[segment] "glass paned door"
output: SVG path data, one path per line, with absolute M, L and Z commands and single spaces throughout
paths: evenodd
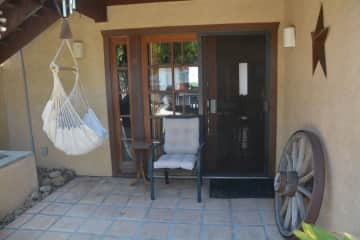
M 148 97 L 149 101 L 151 137 L 152 141 L 161 141 L 163 134 L 162 120 L 164 116 L 179 115 L 198 115 L 199 111 L 199 72 L 197 35 L 172 35 L 148 36 L 143 39 L 143 51 L 146 55 L 143 59 L 147 59 L 145 69 L 146 76 L 144 77 L 147 87 Z
M 114 95 L 113 98 L 115 111 L 114 112 L 114 121 L 116 138 L 116 152 L 117 150 L 118 171 L 120 175 L 125 175 L 132 174 L 135 170 L 135 163 L 134 154 L 132 148 L 132 121 L 130 88 L 129 67 L 128 55 L 129 49 L 129 40 L 125 37 L 120 37 L 118 38 L 113 38 L 111 42 L 112 56 L 111 54 L 112 60 L 111 66 L 112 70 L 112 77 L 113 89 L 117 89 L 115 93 L 113 90 Z

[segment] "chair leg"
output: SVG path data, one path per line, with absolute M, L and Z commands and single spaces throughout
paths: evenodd
M 164 170 L 165 180 L 165 184 L 169 184 L 169 174 L 167 169 Z
M 199 176 L 198 175 L 197 184 L 197 201 L 200 203 L 202 200 L 201 192 L 202 190 L 201 184 L 201 180 Z
M 149 167 L 149 171 L 150 187 L 150 194 L 151 200 L 155 200 L 155 194 L 154 185 L 153 168 L 153 152 L 152 155 L 150 159 Z
M 197 176 L 197 201 L 200 203 L 202 200 L 202 183 L 201 168 L 199 163 L 198 167 Z
M 150 180 L 150 188 L 151 200 L 155 200 L 155 196 L 154 183 L 154 179 L 152 174 L 151 173 Z

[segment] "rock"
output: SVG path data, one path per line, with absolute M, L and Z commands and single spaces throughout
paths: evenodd
M 50 185 L 51 183 L 51 179 L 47 177 L 44 178 L 40 181 L 40 185 Z
M 12 213 L 4 217 L 3 221 L 2 219 L 3 223 L 7 224 L 13 221 L 14 221 L 15 217 L 16 217 L 14 213 Z
M 52 189 L 51 185 L 44 185 L 42 186 L 41 186 L 39 190 L 40 190 L 41 193 L 48 192 L 50 192 Z
M 57 170 L 50 172 L 49 175 L 50 178 L 56 178 L 60 176 L 61 176 L 61 171 Z
M 51 180 L 53 186 L 58 187 L 60 187 L 64 185 L 65 183 L 65 181 L 64 177 L 60 176 L 56 177 Z
M 25 207 L 27 209 L 31 207 L 32 206 L 32 202 L 33 202 L 31 198 L 31 197 L 32 196 L 28 197 L 24 203 L 23 207 L 24 205 L 24 209 Z
M 43 192 L 41 196 L 42 198 L 43 199 L 44 199 L 51 194 L 49 193 L 51 192 L 44 192 L 44 194 Z
M 75 177 L 75 172 L 71 170 L 65 170 L 63 174 L 63 178 L 64 177 L 66 182 L 70 181 L 71 180 Z
M 38 201 L 40 196 L 38 191 L 34 191 L 31 195 L 30 199 L 33 201 Z
M 26 209 L 22 208 L 19 208 L 14 211 L 15 216 L 18 216 L 25 212 Z

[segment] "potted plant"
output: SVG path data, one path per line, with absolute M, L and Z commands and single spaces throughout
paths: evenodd
M 303 222 L 302 227 L 303 231 L 296 230 L 295 229 L 294 234 L 298 239 L 303 240 L 356 240 L 358 239 L 348 233 L 338 234 L 331 233 L 319 227 L 312 225 L 304 223 Z

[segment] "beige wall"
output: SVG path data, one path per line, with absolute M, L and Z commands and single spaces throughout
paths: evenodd
M 4 217 L 5 215 L 10 213 L 17 208 L 21 207 L 24 202 L 28 196 L 30 194 L 38 188 L 38 182 L 36 170 L 35 160 L 33 154 L 23 159 L 17 161 L 11 164 L 0 169 L 0 187 L 1 191 L 0 198 L 0 218 Z
M 333 230 L 348 231 L 360 236 L 360 209 L 358 205 L 360 201 L 359 177 L 360 162 L 358 158 L 360 154 L 360 129 L 357 125 L 360 120 L 360 103 L 359 99 L 360 85 L 359 77 L 360 73 L 360 44 L 360 0 L 323 0 L 324 5 L 325 25 L 330 27 L 330 32 L 326 45 L 326 52 L 328 71 L 328 77 L 326 78 L 319 67 L 313 77 L 312 74 L 312 44 L 310 32 L 314 30 L 320 6 L 320 1 L 308 0 L 286 0 L 286 23 L 296 25 L 297 35 L 297 48 L 285 50 L 285 73 L 284 86 L 285 100 L 284 122 L 280 136 L 287 137 L 294 131 L 301 128 L 310 129 L 318 133 L 321 137 L 327 150 L 328 160 L 326 167 L 327 173 L 325 197 L 319 223 Z
M 9 138 L 8 127 L 6 109 L 5 98 L 4 93 L 5 95 L 3 79 L 2 75 L 2 68 L 0 65 L 0 149 L 8 149 L 9 145 Z
M 25 150 L 30 151 L 32 150 L 31 145 L 30 128 L 29 123 L 28 112 L 26 106 L 26 101 L 24 81 L 23 74 L 21 66 L 20 54 L 17 53 L 3 65 L 2 70 L 2 85 L 3 97 L 5 105 L 4 109 L 6 110 L 6 118 L 8 137 L 8 150 Z
M 79 61 L 81 70 L 81 77 L 86 89 L 89 101 L 105 126 L 107 126 L 107 121 L 104 58 L 101 30 L 108 29 L 139 28 L 165 26 L 234 23 L 259 22 L 274 22 L 283 20 L 284 5 L 283 0 L 228 0 L 219 2 L 218 0 L 194 0 L 182 2 L 147 4 L 109 7 L 109 19 L 107 23 L 96 24 L 89 18 L 75 14 L 70 21 L 74 35 L 74 39 L 83 41 L 85 48 L 85 58 Z M 48 66 L 57 47 L 59 30 L 59 21 L 23 49 L 26 69 L 26 75 L 29 86 L 31 112 L 38 164 L 45 166 L 71 168 L 84 175 L 111 175 L 110 147 L 108 141 L 98 149 L 86 155 L 79 157 L 67 157 L 61 152 L 53 148 L 41 129 L 42 124 L 40 116 L 51 91 L 52 83 Z M 49 156 L 40 156 L 41 147 L 49 147 Z M 282 57 L 280 57 L 279 65 L 280 87 L 282 76 Z M 63 81 L 68 85 L 72 80 L 64 77 Z M 281 47 L 278 55 L 283 56 Z M 278 111 L 281 112 L 281 104 Z

